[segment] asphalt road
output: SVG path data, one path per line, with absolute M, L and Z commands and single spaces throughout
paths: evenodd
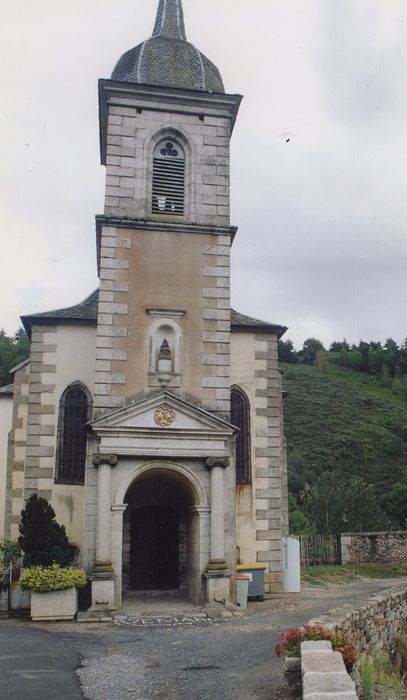
M 8 620 L 0 622 L 0 697 L 5 700 L 24 700 L 27 696 L 32 700 L 68 700 L 85 697 L 91 700 L 148 700 L 153 697 L 162 700 L 220 700 L 231 698 L 238 700 L 286 700 L 287 696 L 282 671 L 282 660 L 274 656 L 274 648 L 281 630 L 302 624 L 312 618 L 344 603 L 356 605 L 362 597 L 395 585 L 407 584 L 407 578 L 394 580 L 367 581 L 324 589 L 306 589 L 300 596 L 251 604 L 249 613 L 246 617 L 220 622 L 197 622 L 191 626 L 179 625 L 142 627 L 130 624 L 115 625 L 43 624 Z M 82 687 L 83 696 L 79 687 L 78 676 Z

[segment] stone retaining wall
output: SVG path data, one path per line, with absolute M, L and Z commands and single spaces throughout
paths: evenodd
M 407 588 L 389 595 L 388 592 L 371 596 L 368 602 L 355 611 L 351 612 L 336 624 L 335 630 L 344 636 L 352 639 L 359 653 L 383 649 L 393 654 L 396 646 L 397 636 L 407 624 Z
M 361 601 L 358 609 L 350 611 L 346 606 L 332 610 L 317 619 L 310 620 L 309 625 L 320 625 L 341 635 L 350 641 L 355 647 L 358 655 L 383 649 L 392 654 L 396 652 L 397 637 L 407 624 L 407 589 L 402 587 L 375 594 Z M 301 644 L 301 664 L 303 696 L 304 700 L 317 700 L 317 698 L 352 700 L 357 697 L 353 682 L 347 674 L 341 657 L 343 669 L 332 651 L 330 642 L 307 642 Z
M 342 563 L 367 562 L 404 563 L 407 561 L 407 531 L 398 531 L 394 532 L 381 532 L 349 533 L 343 534 L 341 538 Z
M 370 653 L 375 650 L 384 649 L 392 655 L 395 651 L 397 636 L 407 624 L 407 588 L 390 589 L 361 600 L 359 608 L 351 611 L 344 607 L 332 610 L 317 619 L 310 621 L 312 625 L 319 624 L 340 634 L 353 642 L 359 656 L 362 652 Z

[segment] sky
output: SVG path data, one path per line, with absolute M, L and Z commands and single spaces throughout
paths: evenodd
M 307 337 L 318 337 L 327 347 L 334 340 L 403 340 L 407 335 L 407 89 L 407 2 L 400 0 L 183 0 L 187 38 L 220 68 L 227 92 L 245 96 L 232 139 L 232 223 L 240 226 L 232 251 L 232 306 L 241 312 L 290 327 L 286 334 L 299 350 Z M 0 117 L 0 201 L 1 269 L 0 325 L 10 334 L 20 326 L 18 316 L 76 304 L 97 287 L 94 215 L 103 213 L 104 169 L 100 164 L 98 124 L 97 79 L 109 77 L 119 56 L 151 35 L 159 0 L 2 0 L 0 10 L 0 81 L 3 95 Z

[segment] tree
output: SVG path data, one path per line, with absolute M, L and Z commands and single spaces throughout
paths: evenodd
M 310 524 L 306 516 L 303 511 L 299 509 L 295 497 L 290 493 L 288 497 L 289 513 L 289 530 L 290 534 L 296 535 L 305 534 L 311 534 L 312 530 L 311 529 Z
M 310 490 L 305 503 L 305 512 L 311 525 L 319 532 L 325 534 L 334 534 L 349 531 L 355 531 L 372 530 L 380 527 L 381 515 L 373 488 L 362 479 L 355 476 L 345 479 L 336 472 L 325 471 Z
M 290 340 L 282 341 L 281 339 L 278 343 L 278 356 L 280 362 L 289 363 L 298 363 L 298 358 L 294 348 L 293 342 Z
M 28 500 L 25 507 L 21 513 L 21 520 L 19 526 L 20 535 L 18 542 L 24 553 L 23 564 L 27 567 L 35 565 L 49 566 L 54 563 L 66 566 L 70 563 L 69 543 L 64 527 L 55 521 L 55 513 L 51 505 L 44 499 L 34 494 Z
M 390 492 L 383 497 L 382 501 L 382 505 L 397 528 L 403 529 L 407 529 L 407 468 L 403 473 L 401 480 L 394 485 Z
M 29 340 L 24 330 L 20 328 L 13 337 L 8 337 L 3 329 L 0 330 L 0 387 L 9 384 L 11 380 L 10 374 L 10 370 L 28 357 L 29 353 Z
M 302 352 L 301 351 L 303 362 L 306 364 L 314 364 L 316 357 L 316 353 L 321 350 L 324 351 L 325 349 L 321 341 L 317 339 L 313 338 L 309 338 L 304 341 Z

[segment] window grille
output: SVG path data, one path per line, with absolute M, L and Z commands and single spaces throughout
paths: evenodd
M 86 424 L 90 418 L 91 404 L 86 390 L 77 384 L 67 388 L 61 398 L 59 415 L 58 440 L 57 483 L 63 483 L 80 484 L 84 483 L 87 437 Z
M 232 387 L 231 392 L 231 423 L 240 430 L 236 437 L 236 484 L 242 484 L 251 483 L 250 433 L 250 418 L 249 401 L 245 393 L 238 387 Z
M 183 152 L 180 146 L 176 143 L 172 141 L 167 141 L 158 145 L 155 150 L 153 160 L 152 212 L 156 214 L 160 214 L 180 216 L 184 214 L 185 161 Z

